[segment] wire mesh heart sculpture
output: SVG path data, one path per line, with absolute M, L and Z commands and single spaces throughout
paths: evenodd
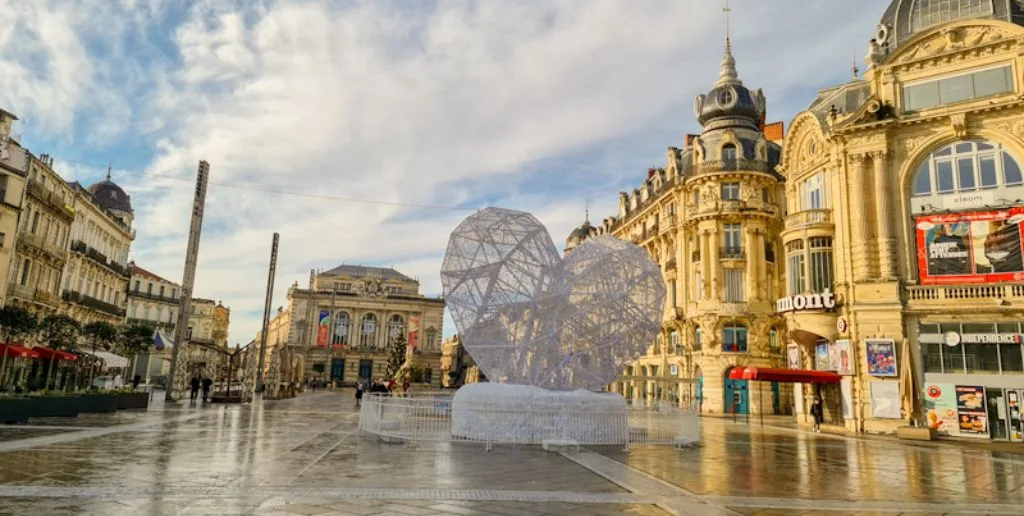
M 491 207 L 466 218 L 451 234 L 441 272 L 444 296 L 465 349 L 490 381 L 555 389 L 600 389 L 613 381 L 627 365 L 640 356 L 658 334 L 665 296 L 665 287 L 661 271 L 644 250 L 631 243 L 609 236 L 594 236 L 561 258 L 545 227 L 530 213 Z

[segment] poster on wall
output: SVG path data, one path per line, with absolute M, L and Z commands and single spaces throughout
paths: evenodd
M 891 339 L 865 339 L 865 349 L 866 353 L 868 374 L 872 376 L 885 377 L 896 377 L 897 373 L 895 341 Z
M 969 386 L 957 385 L 955 388 L 957 411 L 959 422 L 958 428 L 961 435 L 987 435 L 987 412 L 985 404 L 985 388 L 980 386 Z
M 326 310 L 321 310 L 319 316 L 319 320 L 317 336 L 317 345 L 320 347 L 324 347 L 327 345 L 328 339 L 330 315 L 330 311 Z
M 902 419 L 901 411 L 899 383 L 894 381 L 872 381 L 870 384 L 870 390 L 872 417 L 876 418 L 893 419 Z
M 927 426 L 935 429 L 941 435 L 959 436 L 959 425 L 956 389 L 954 384 L 926 383 L 924 389 L 924 398 L 923 402 Z
M 827 342 L 818 342 L 815 347 L 815 370 L 822 371 L 829 370 L 829 346 Z
M 1024 254 L 1022 250 L 1021 225 L 1024 220 L 1024 207 L 1015 207 L 1006 210 L 930 215 L 916 218 L 916 235 L 918 254 L 918 263 L 922 284 L 967 283 L 986 283 L 1024 280 Z
M 790 344 L 787 349 L 787 365 L 789 369 L 797 370 L 802 369 L 801 364 L 800 355 L 800 351 L 799 347 L 795 344 Z
M 415 350 L 419 348 L 418 336 L 419 337 L 420 316 L 410 316 L 409 319 L 407 340 L 408 346 Z
M 852 364 L 850 350 L 850 340 L 837 340 L 830 346 L 829 353 L 830 370 L 842 375 L 847 376 L 852 375 Z
M 841 381 L 840 386 L 842 397 L 842 411 L 844 419 L 852 419 L 854 416 L 852 378 L 843 378 Z

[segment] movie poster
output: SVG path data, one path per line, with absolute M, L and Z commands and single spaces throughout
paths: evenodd
M 820 342 L 816 344 L 815 351 L 815 370 L 821 371 L 825 371 L 829 370 L 829 344 L 826 342 Z
M 852 367 L 852 360 L 850 348 L 850 341 L 845 339 L 835 341 L 830 348 L 829 352 L 830 366 L 830 370 L 842 375 L 847 376 L 853 374 Z
M 317 336 L 317 346 L 322 347 L 326 347 L 328 340 L 330 317 L 330 311 L 326 310 L 321 310 L 319 316 L 319 320 Z
M 924 393 L 924 407 L 927 425 L 942 435 L 959 436 L 959 423 L 956 390 L 954 384 L 939 384 L 925 384 Z
M 884 377 L 897 377 L 897 372 L 895 342 L 891 339 L 865 339 L 865 345 L 868 374 L 873 376 Z
M 1024 280 L 1024 253 L 1022 253 L 1021 224 L 1024 220 L 1024 207 L 1017 207 L 1006 210 L 922 216 L 916 219 L 918 260 L 922 284 L 961 283 L 983 283 Z
M 419 342 L 418 341 L 419 336 L 420 316 L 410 316 L 409 320 L 407 342 L 409 347 L 415 350 L 418 349 Z
M 955 386 L 957 409 L 959 421 L 959 432 L 963 435 L 987 435 L 987 412 L 985 404 L 985 388 L 980 386 L 966 386 L 959 385 Z
M 787 364 L 789 369 L 798 370 L 802 369 L 800 351 L 798 345 L 794 344 L 789 344 L 787 351 Z

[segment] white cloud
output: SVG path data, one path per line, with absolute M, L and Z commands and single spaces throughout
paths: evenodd
M 438 1 L 436 5 L 387 2 L 194 2 L 181 20 L 167 20 L 173 3 L 122 0 L 125 12 L 96 10 L 110 17 L 111 36 L 134 34 L 106 50 L 107 61 L 93 63 L 80 47 L 105 19 L 24 6 L 17 16 L 34 28 L 69 27 L 68 35 L 38 43 L 55 72 L 13 79 L 27 68 L 28 51 L 0 58 L 0 101 L 27 106 L 56 139 L 80 113 L 88 113 L 102 140 L 145 137 L 155 151 L 146 179 L 120 178 L 136 204 L 139 237 L 133 252 L 142 265 L 173 280 L 180 278 L 196 161 L 210 160 L 212 182 L 344 197 L 423 204 L 484 206 L 487 198 L 503 206 L 534 211 L 548 226 L 559 249 L 567 232 L 581 221 L 585 195 L 591 194 L 592 221 L 616 211 L 616 188 L 640 183 L 646 164 L 661 164 L 668 145 L 681 145 L 682 134 L 696 129 L 689 107 L 694 94 L 708 88 L 717 77 L 723 21 L 718 7 L 705 2 L 590 0 L 536 1 Z M 196 294 L 222 300 L 234 310 L 230 339 L 246 343 L 256 332 L 260 318 L 241 315 L 262 308 L 271 232 L 280 231 L 282 242 L 274 306 L 284 305 L 285 290 L 294 281 L 307 282 L 309 268 L 328 268 L 341 263 L 378 263 L 420 278 L 427 293 L 439 292 L 438 270 L 449 231 L 469 212 L 413 209 L 287 196 L 227 188 L 210 185 Z M 786 118 L 811 100 L 807 93 L 844 77 L 850 57 L 860 54 L 887 2 L 747 1 L 734 4 L 734 46 L 743 80 L 765 90 L 776 118 Z M 671 122 L 674 140 L 653 142 L 654 154 L 610 147 L 616 139 Z M 598 160 L 559 164 L 558 157 L 595 155 L 605 144 L 613 162 L 643 164 L 627 172 Z M 17 47 L 10 31 L 0 31 L 0 54 Z M 158 26 L 172 28 L 141 43 L 136 35 Z M 539 162 L 555 164 L 543 174 L 521 172 Z M 67 78 L 80 65 L 84 80 Z M 563 179 L 570 188 L 544 188 Z M 824 29 L 821 20 L 842 20 Z

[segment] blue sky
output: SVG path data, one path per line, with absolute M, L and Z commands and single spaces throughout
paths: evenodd
M 284 305 L 288 285 L 306 282 L 310 268 L 329 268 L 343 262 L 392 266 L 421 280 L 426 295 L 439 294 L 439 268 L 449 232 L 474 209 L 490 205 L 530 211 L 546 224 L 559 249 L 589 201 L 594 221 L 616 212 L 618 191 L 637 187 L 650 166 L 664 166 L 666 147 L 681 146 L 684 134 L 700 131 L 692 115 L 692 98 L 715 82 L 723 49 L 724 17 L 717 2 L 706 0 L 582 0 L 392 1 L 37 0 L 7 3 L 0 11 L 0 107 L 21 117 L 14 131 L 35 154 L 50 153 L 64 177 L 88 184 L 103 177 L 110 162 L 114 177 L 132 196 L 138 220 L 133 256 L 145 268 L 180 282 L 195 168 L 199 158 L 211 161 L 211 184 L 195 295 L 221 300 L 233 309 L 230 341 L 248 343 L 260 324 L 271 233 L 282 233 L 274 306 Z M 817 90 L 849 79 L 854 61 L 859 63 L 887 1 L 781 0 L 733 0 L 733 42 L 741 79 L 766 91 L 770 119 L 787 121 L 810 102 Z M 245 186 L 346 198 L 462 208 L 439 210 L 316 199 L 225 187 Z

